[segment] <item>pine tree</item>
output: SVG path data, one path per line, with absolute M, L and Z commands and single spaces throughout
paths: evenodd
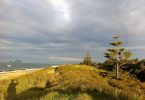
M 105 53 L 104 53 L 106 58 L 108 58 L 108 60 L 114 62 L 115 67 L 116 79 L 120 78 L 119 77 L 119 67 L 123 64 L 127 62 L 130 57 L 131 57 L 132 53 L 128 51 L 124 48 L 119 47 L 124 43 L 121 41 L 119 41 L 120 36 L 117 35 L 113 37 L 115 41 L 111 42 L 110 45 L 114 46 L 114 48 L 110 48 L 106 50 L 109 52 Z

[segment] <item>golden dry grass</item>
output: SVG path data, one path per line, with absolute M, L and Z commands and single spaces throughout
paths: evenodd
M 63 65 L 55 69 L 50 67 L 43 69 L 39 70 L 16 77 L 16 79 L 19 83 L 16 87 L 16 99 L 21 100 L 143 100 L 145 99 L 144 95 L 145 91 L 145 84 L 140 82 L 134 78 L 126 74 L 121 74 L 121 76 L 122 80 L 117 80 L 112 77 L 114 73 L 106 72 L 110 74 L 106 77 L 102 77 L 99 72 L 105 72 L 104 70 L 97 69 L 93 67 L 89 66 L 81 65 Z M 7 89 L 11 81 L 10 79 L 6 79 L 4 80 L 0 80 L 0 96 L 1 100 L 3 100 L 6 95 L 8 91 Z

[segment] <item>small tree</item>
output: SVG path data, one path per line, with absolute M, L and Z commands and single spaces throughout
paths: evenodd
M 87 52 L 84 57 L 83 63 L 82 61 L 81 64 L 86 65 L 94 66 L 97 67 L 99 65 L 97 63 L 93 61 L 91 56 L 89 52 Z
M 119 37 L 120 38 L 117 34 L 116 36 L 112 37 L 116 40 L 110 43 L 113 47 L 114 45 L 114 48 L 110 48 L 106 50 L 109 52 L 105 53 L 104 53 L 106 58 L 108 58 L 108 60 L 113 62 L 115 66 L 116 79 L 120 78 L 119 77 L 119 67 L 123 64 L 127 62 L 130 57 L 131 57 L 132 53 L 128 51 L 123 48 L 119 47 L 124 43 L 121 41 L 119 41 Z

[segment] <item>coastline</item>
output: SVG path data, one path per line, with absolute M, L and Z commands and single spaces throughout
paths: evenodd
M 44 68 L 32 68 L 30 69 L 23 69 L 10 71 L 4 71 L 0 72 L 0 80 L 13 78 L 17 77 L 21 75 L 27 74 L 35 71 L 43 69 Z

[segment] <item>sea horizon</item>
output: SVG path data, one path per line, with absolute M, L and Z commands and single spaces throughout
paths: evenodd
M 0 62 L 0 72 L 7 71 L 21 70 L 32 69 L 41 68 L 45 68 L 53 65 L 57 65 L 58 64 L 54 64 L 40 63 L 16 63 L 4 62 Z

